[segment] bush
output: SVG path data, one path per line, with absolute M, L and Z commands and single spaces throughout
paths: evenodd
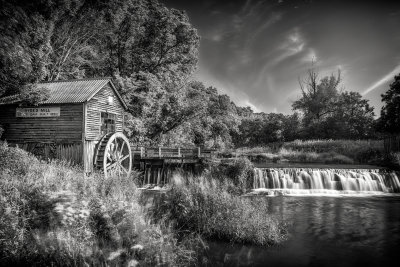
M 393 169 L 398 170 L 400 171 L 400 152 L 392 152 L 387 156 L 386 160 L 387 166 Z
M 30 171 L 34 165 L 38 164 L 39 161 L 34 157 L 29 155 L 29 153 L 21 149 L 16 149 L 11 147 L 5 142 L 0 141 L 0 169 L 4 172 L 10 173 L 14 175 L 25 175 L 30 172 Z
M 230 181 L 234 185 L 230 189 L 231 192 L 236 191 L 240 194 L 245 192 L 252 187 L 252 184 L 254 172 L 254 166 L 249 159 L 245 158 L 240 158 L 230 161 L 223 161 L 211 167 L 211 171 L 210 176 L 220 181 Z
M 268 207 L 265 200 L 261 199 L 252 199 L 231 194 L 228 191 L 230 181 L 226 181 L 216 180 L 210 177 L 202 176 L 200 177 L 192 177 L 175 184 L 158 206 L 154 207 L 153 212 L 153 216 L 157 221 L 164 220 L 172 222 L 175 228 L 182 232 L 187 232 L 196 233 L 205 238 L 224 240 L 232 242 L 250 243 L 258 245 L 270 245 L 279 243 L 286 238 L 286 233 L 285 226 L 281 224 L 276 220 L 268 215 Z

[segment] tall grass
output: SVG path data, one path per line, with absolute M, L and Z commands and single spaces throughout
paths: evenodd
M 194 259 L 193 251 L 179 243 L 171 227 L 166 224 L 154 224 L 149 221 L 138 201 L 139 193 L 133 180 L 138 174 L 133 172 L 132 177 L 121 179 L 106 179 L 98 173 L 88 176 L 83 176 L 80 166 L 72 166 L 66 162 L 54 161 L 49 163 L 41 161 L 21 149 L 9 147 L 4 143 L 0 143 L 0 254 L 1 264 L 10 265 L 39 266 L 113 266 L 158 265 L 185 266 Z
M 334 153 L 338 155 L 342 155 L 347 157 L 358 163 L 368 163 L 372 161 L 380 158 L 383 154 L 383 140 L 310 140 L 304 141 L 296 140 L 296 141 L 285 143 L 283 146 L 284 148 L 294 150 L 306 152 L 327 153 Z
M 245 156 L 253 160 L 258 161 L 266 160 L 270 161 L 287 160 L 297 162 L 312 163 L 310 162 L 323 163 L 352 164 L 357 163 L 376 163 L 383 159 L 383 141 L 379 140 L 304 140 L 306 141 L 297 140 L 290 142 L 286 142 L 279 145 L 277 144 L 271 144 L 271 146 L 247 148 L 238 148 L 235 152 L 231 152 L 231 155 L 240 156 Z
M 232 182 L 227 180 L 217 180 L 209 175 L 194 177 L 187 177 L 175 176 L 175 182 L 168 194 L 166 194 L 158 206 L 153 210 L 153 215 L 156 220 L 165 220 L 173 222 L 174 228 L 182 232 L 187 232 L 196 233 L 205 238 L 212 239 L 224 240 L 232 242 L 249 243 L 260 245 L 271 245 L 279 243 L 286 238 L 285 225 L 276 220 L 269 215 L 267 202 L 260 199 L 252 199 L 239 196 L 228 192 Z

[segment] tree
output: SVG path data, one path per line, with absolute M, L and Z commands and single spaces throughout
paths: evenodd
M 400 133 L 400 74 L 394 77 L 394 81 L 391 83 L 388 91 L 381 95 L 384 105 L 381 110 L 381 115 L 378 121 L 378 131 L 394 134 L 395 133 Z
M 337 129 L 341 129 L 336 133 L 336 135 L 332 133 L 333 138 L 339 138 L 362 139 L 369 138 L 373 136 L 374 124 L 374 108 L 369 105 L 368 100 L 362 98 L 360 94 L 356 92 L 349 92 L 345 91 L 339 96 L 337 104 L 337 108 L 334 114 L 330 119 L 329 122 L 334 122 L 338 124 Z
M 334 112 L 337 98 L 339 94 L 338 87 L 341 82 L 341 74 L 339 69 L 336 77 L 333 73 L 331 76 L 327 76 L 319 80 L 318 75 L 314 68 L 308 70 L 307 77 L 303 80 L 299 79 L 299 83 L 302 94 L 301 98 L 294 102 L 292 106 L 294 110 L 303 111 L 305 123 L 308 124 L 317 123 Z
M 0 0 L 2 5 L 0 23 L 1 34 L 0 39 L 0 98 L 16 95 L 25 96 L 34 95 L 35 101 L 45 97 L 45 93 L 38 89 L 33 93 L 37 82 L 45 80 L 50 81 L 64 79 L 106 76 L 113 76 L 131 111 L 128 121 L 130 122 L 128 131 L 132 136 L 139 131 L 142 137 L 160 140 L 161 135 L 168 133 L 193 116 L 184 99 L 188 96 L 187 83 L 196 66 L 198 54 L 199 36 L 184 12 L 168 8 L 154 0 L 119 0 L 115 1 L 97 0 L 69 0 L 65 1 L 51 0 L 26 1 L 22 0 Z M 144 121 L 139 125 L 138 120 Z
M 374 116 L 373 108 L 369 105 L 368 100 L 362 98 L 360 94 L 355 92 L 339 91 L 339 87 L 341 80 L 340 69 L 336 75 L 327 76 L 319 80 L 318 74 L 314 69 L 310 69 L 305 80 L 300 81 L 300 88 L 302 93 L 302 97 L 293 103 L 293 109 L 301 111 L 303 115 L 301 136 L 305 139 L 312 138 L 329 138 L 338 139 L 342 138 L 359 139 L 369 138 L 373 136 Z
M 285 115 L 283 121 L 283 127 L 282 132 L 284 141 L 292 141 L 298 139 L 299 139 L 300 135 L 301 123 L 301 119 L 298 113 L 296 112 L 290 115 Z

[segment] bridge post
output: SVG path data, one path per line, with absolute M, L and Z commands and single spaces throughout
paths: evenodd
M 181 157 L 181 149 L 182 148 L 178 147 L 178 157 Z
M 159 146 L 158 155 L 160 159 L 162 156 L 161 146 L 160 148 Z
M 197 155 L 199 159 L 201 155 L 201 149 L 199 146 L 197 149 Z
M 140 155 L 142 159 L 143 157 L 144 159 L 145 155 L 144 147 L 140 147 Z

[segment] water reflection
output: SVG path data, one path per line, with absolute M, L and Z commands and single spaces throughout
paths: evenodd
M 264 198 L 269 204 L 270 212 L 279 219 L 291 223 L 289 227 L 290 239 L 278 247 L 265 248 L 245 245 L 236 245 L 214 242 L 209 243 L 209 248 L 204 257 L 199 259 L 199 264 L 207 266 L 392 266 L 397 265 L 395 261 L 400 248 L 400 196 L 390 197 L 377 196 L 371 197 L 297 197 L 281 196 L 272 198 L 268 197 Z

